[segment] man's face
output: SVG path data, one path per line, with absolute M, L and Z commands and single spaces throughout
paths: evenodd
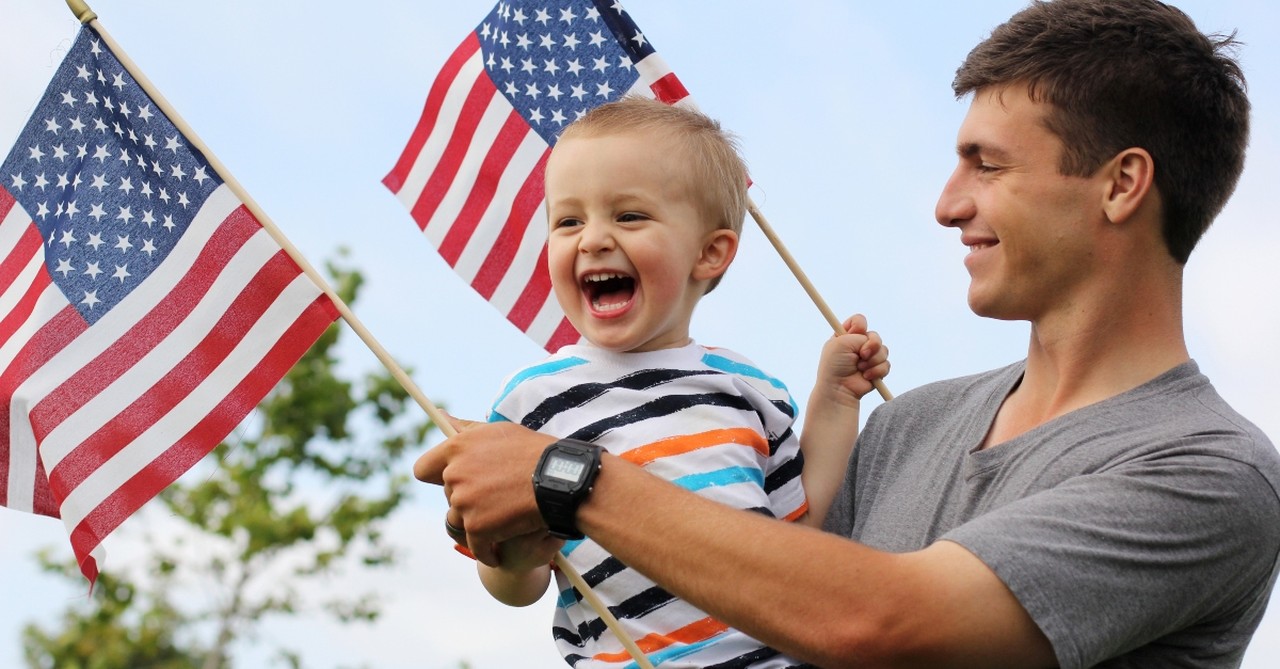
M 978 91 L 959 130 L 957 143 L 958 165 L 940 195 L 935 212 L 939 224 L 960 229 L 962 243 L 970 250 L 964 261 L 971 278 L 967 301 L 976 314 L 995 318 L 1038 321 L 1056 312 L 1069 313 L 1092 273 L 1095 224 L 1100 220 L 1106 184 L 1095 177 L 1063 176 L 1058 169 L 1063 143 L 1042 123 L 1050 105 L 1030 100 L 1025 86 L 1008 86 Z

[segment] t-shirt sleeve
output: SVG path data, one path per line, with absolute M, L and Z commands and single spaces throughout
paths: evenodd
M 795 520 L 807 509 L 807 499 L 801 480 L 803 458 L 799 445 L 799 436 L 794 427 L 797 405 L 784 384 L 751 366 L 751 375 L 742 373 L 739 367 L 736 387 L 754 408 L 759 424 L 757 428 L 768 445 L 768 455 L 763 461 L 764 488 L 767 495 L 770 513 L 777 518 Z
M 1280 501 L 1268 481 L 1251 465 L 1224 457 L 1197 455 L 1127 464 L 1101 473 L 1080 476 L 980 516 L 946 533 L 942 538 L 960 544 L 988 565 L 1013 593 L 1051 641 L 1061 667 L 1087 667 L 1156 639 L 1196 625 L 1212 629 L 1215 619 L 1234 620 L 1242 607 L 1264 605 L 1280 545 Z M 1222 634 L 1252 634 L 1224 624 Z M 1205 646 L 1196 651 L 1212 657 L 1215 648 Z

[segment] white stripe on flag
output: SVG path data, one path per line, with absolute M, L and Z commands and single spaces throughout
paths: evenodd
M 30 403 L 15 391 L 8 408 L 10 418 L 9 433 L 9 466 L 7 507 L 26 512 L 34 512 L 33 496 L 37 467 L 36 443 L 32 428 L 27 418 Z M 65 297 L 57 286 L 49 283 L 37 300 L 33 312 L 0 351 L 0 369 L 6 369 L 12 362 L 17 353 L 46 322 L 68 307 Z
M 41 443 L 41 453 L 47 472 L 51 472 L 70 452 L 141 397 L 173 370 L 175 361 L 180 361 L 209 334 L 230 305 L 249 285 L 259 268 L 278 252 L 279 248 L 264 230 L 253 235 L 223 269 L 204 297 L 178 326 L 132 367 L 50 432 Z M 43 368 L 77 371 L 89 361 L 76 360 L 63 365 L 60 355 Z M 105 319 L 94 326 L 92 337 L 81 337 L 65 349 L 77 348 L 81 340 L 98 338 L 96 331 Z M 50 391 L 66 379 L 61 373 L 56 383 L 49 386 Z M 178 266 L 184 269 L 191 267 L 187 264 Z M 123 301 L 117 308 L 125 306 Z
M 304 274 L 300 274 L 285 289 L 262 316 L 237 343 L 230 354 L 197 388 L 181 401 L 163 418 L 155 422 L 141 435 L 91 474 L 67 496 L 60 509 L 67 529 L 71 531 L 104 500 L 121 488 L 138 472 L 158 459 L 181 437 L 211 412 L 254 368 L 265 356 L 268 350 L 259 344 L 264 341 L 278 341 L 299 316 L 321 293 Z
M 479 77 L 485 77 L 479 50 L 463 64 L 457 76 L 451 83 L 428 139 L 424 145 L 396 196 L 408 210 L 412 211 L 416 202 L 442 155 L 445 147 L 456 128 L 464 103 L 471 88 Z
M 474 278 L 494 246 L 510 215 L 516 198 L 530 174 L 546 151 L 546 145 L 536 133 L 526 132 L 510 163 L 503 172 L 491 202 L 484 212 L 482 220 L 453 268 L 470 283 Z M 546 238 L 546 220 L 544 207 L 538 206 L 528 226 L 538 233 L 539 243 L 534 251 L 535 257 L 540 251 L 541 244 Z M 528 250 L 522 247 L 520 253 Z
M 455 174 L 472 175 L 481 173 L 480 166 L 494 147 L 495 140 L 513 111 L 507 99 L 495 91 L 485 108 L 461 162 Z M 475 184 L 474 180 L 452 178 L 439 207 L 435 212 L 425 230 L 425 234 L 434 246 L 439 247 L 448 233 L 453 227 Z
M 525 289 L 534 273 L 545 270 L 538 263 L 547 238 L 547 227 L 545 211 L 542 206 L 534 211 L 530 220 L 524 227 L 518 249 L 490 301 L 505 315 L 509 313 Z M 540 343 L 545 343 L 548 338 L 533 338 Z M 554 294 L 549 292 L 549 299 L 554 302 Z
M 5 217 L 0 222 L 0 249 L 13 249 L 17 247 L 20 239 L 28 230 L 32 223 L 32 218 L 22 207 L 21 203 L 15 201 Z
M 552 290 L 548 295 L 537 315 L 527 330 L 528 334 L 537 342 L 542 343 L 548 342 L 565 317 Z

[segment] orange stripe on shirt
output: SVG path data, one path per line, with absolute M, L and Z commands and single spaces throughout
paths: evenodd
M 750 447 L 767 457 L 769 453 L 769 445 L 762 435 L 755 431 L 747 428 L 726 428 L 685 435 L 679 435 L 648 444 L 628 451 L 622 454 L 623 458 L 638 465 L 644 465 L 661 458 L 690 452 L 707 447 L 732 443 Z
M 728 626 L 710 617 L 706 617 L 665 635 L 656 634 L 650 634 L 636 641 L 636 646 L 647 655 L 675 644 L 691 644 L 703 641 L 726 631 Z M 617 663 L 632 659 L 626 651 L 617 653 L 601 653 L 596 655 L 592 658 L 600 661 Z
M 794 522 L 798 520 L 809 511 L 809 504 L 807 498 L 802 505 L 797 509 L 783 518 L 784 521 L 790 522 Z

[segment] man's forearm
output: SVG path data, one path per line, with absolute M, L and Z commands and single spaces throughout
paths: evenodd
M 823 667 L 934 666 L 1052 666 L 1053 656 L 1046 640 L 1011 594 L 987 567 L 958 545 L 943 542 L 918 553 L 892 554 L 874 550 L 840 537 L 723 506 L 669 484 L 620 459 L 607 457 L 595 490 L 579 511 L 579 524 L 586 534 L 628 565 L 717 618 L 786 653 Z

